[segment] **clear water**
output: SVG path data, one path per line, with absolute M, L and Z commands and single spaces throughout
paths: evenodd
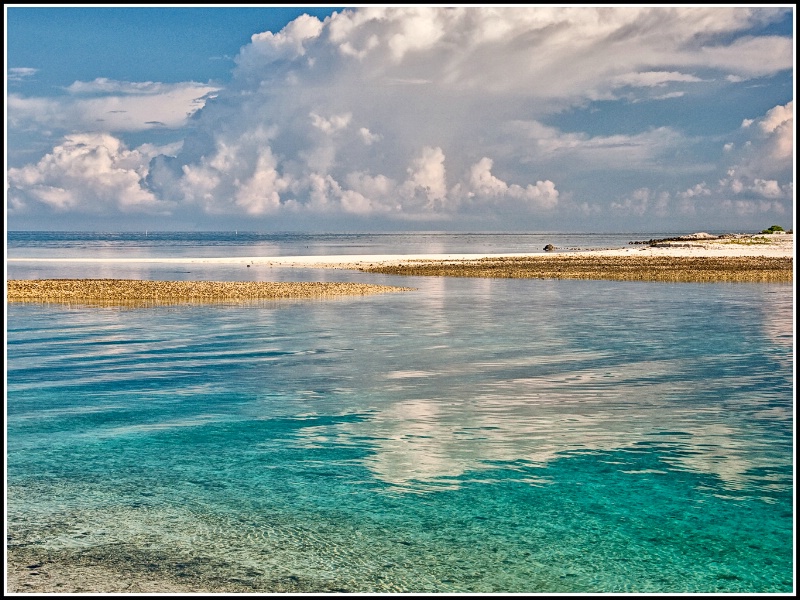
M 114 267 L 114 276 L 189 279 L 349 280 L 414 286 L 414 292 L 342 299 L 124 309 L 31 304 L 7 306 L 7 502 L 9 543 L 145 565 L 157 559 L 160 568 L 264 591 L 437 592 L 791 592 L 794 588 L 793 507 L 793 289 L 791 285 L 405 278 L 337 270 L 283 269 L 134 264 Z M 8 276 L 90 276 L 94 266 L 8 263 Z M 194 256 L 211 249 L 196 242 L 174 252 Z

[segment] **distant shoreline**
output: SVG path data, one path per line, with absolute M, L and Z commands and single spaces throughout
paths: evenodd
M 553 252 L 485 254 L 332 255 L 230 257 L 126 258 L 9 258 L 6 262 L 131 264 L 141 263 L 237 265 L 257 268 L 274 267 L 344 269 L 383 274 L 477 277 L 636 280 L 660 281 L 743 282 L 793 282 L 794 234 L 757 234 L 707 238 L 691 236 L 672 240 L 651 240 L 624 248 L 573 251 L 554 248 Z
M 414 276 L 436 276 L 502 278 L 585 279 L 631 281 L 696 282 L 750 282 L 769 283 L 790 282 L 794 280 L 794 249 L 793 234 L 772 234 L 713 236 L 706 234 L 695 234 L 689 236 L 631 244 L 631 248 L 561 252 L 557 248 L 545 253 L 474 257 L 435 257 L 399 260 L 394 258 L 369 264 L 359 264 L 355 267 L 365 272 Z
M 49 258 L 35 257 L 8 257 L 6 263 L 55 263 L 144 264 L 152 263 L 169 264 L 220 264 L 286 267 L 332 268 L 357 269 L 377 263 L 397 264 L 419 260 L 475 260 L 483 258 L 555 256 L 618 256 L 637 255 L 642 257 L 653 256 L 706 256 L 729 257 L 749 256 L 790 257 L 794 255 L 793 233 L 767 235 L 763 234 L 702 237 L 686 236 L 661 240 L 630 242 L 625 248 L 583 249 L 554 247 L 554 252 L 541 251 L 537 252 L 391 254 L 350 254 L 328 255 L 184 257 L 95 258 L 90 256 Z

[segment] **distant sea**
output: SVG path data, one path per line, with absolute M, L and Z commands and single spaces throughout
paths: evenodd
M 96 277 L 159 279 L 360 281 L 414 287 L 416 291 L 363 297 L 137 308 L 44 304 L 6 304 L 7 548 L 32 551 L 67 565 L 96 564 L 253 591 L 327 592 L 788 593 L 794 591 L 793 492 L 793 284 L 730 284 L 404 277 L 343 270 L 190 263 L 45 263 L 7 262 L 7 278 Z M 7 257 L 116 258 L 540 252 L 548 242 L 563 250 L 627 246 L 628 242 L 675 236 L 671 231 L 640 234 L 446 234 L 77 233 L 7 232 Z
M 568 233 L 335 233 L 328 234 L 287 232 L 283 233 L 263 233 L 243 231 L 211 232 L 164 232 L 156 231 L 111 233 L 105 232 L 63 232 L 9 231 L 7 244 L 8 256 L 44 257 L 51 256 L 65 257 L 76 256 L 113 257 L 122 253 L 125 257 L 238 256 L 262 255 L 267 256 L 365 254 L 479 253 L 542 252 L 545 245 L 552 244 L 563 250 L 572 250 L 625 247 L 630 242 L 681 235 L 676 233 L 606 233 L 602 234 Z

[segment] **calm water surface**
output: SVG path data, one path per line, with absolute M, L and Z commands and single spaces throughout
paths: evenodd
M 256 590 L 387 592 L 791 592 L 793 588 L 793 292 L 792 285 L 406 278 L 331 270 L 133 264 L 114 267 L 114 276 L 181 279 L 348 280 L 413 286 L 413 292 L 331 300 L 134 308 L 17 304 L 7 306 L 8 544 L 116 560 L 121 556 L 140 567 L 156 559 L 174 573 L 238 583 Z M 93 266 L 9 264 L 9 276 L 91 276 Z M 189 257 L 209 248 L 188 247 Z
M 116 233 L 94 232 L 8 232 L 7 252 L 9 257 L 60 257 L 126 258 L 175 257 L 274 256 L 372 254 L 483 253 L 501 253 L 542 252 L 545 245 L 553 244 L 562 250 L 626 247 L 629 242 L 674 236 L 678 233 L 608 233 L 604 234 L 546 233 L 357 233 L 346 234 L 263 233 L 243 232 L 130 232 Z

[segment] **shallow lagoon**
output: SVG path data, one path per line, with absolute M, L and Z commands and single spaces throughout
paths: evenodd
M 345 299 L 132 309 L 47 305 L 10 305 L 7 312 L 8 546 L 49 550 L 63 560 L 95 562 L 256 591 L 629 592 L 791 592 L 793 588 L 793 293 L 791 285 L 405 278 L 332 270 L 133 265 L 113 268 L 119 277 L 208 279 L 349 280 L 414 286 L 417 292 Z M 65 276 L 86 277 L 85 267 L 68 267 Z

